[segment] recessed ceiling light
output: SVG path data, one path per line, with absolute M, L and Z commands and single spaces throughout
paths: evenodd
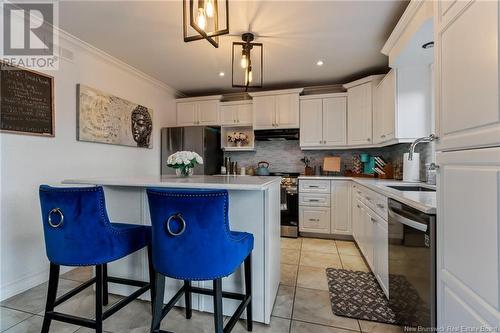
M 317 66 L 323 66 L 324 62 L 322 60 L 318 60 L 316 63 Z
M 224 77 L 225 75 L 225 73 L 221 71 L 221 72 L 218 73 L 219 77 Z

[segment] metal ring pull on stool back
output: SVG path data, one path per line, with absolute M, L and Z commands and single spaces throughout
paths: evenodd
M 56 228 L 60 227 L 63 224 L 64 220 L 64 215 L 61 210 L 60 208 L 53 208 L 48 214 L 48 223 L 51 227 Z M 58 213 L 61 219 L 60 220 L 58 224 L 54 224 L 52 221 L 52 216 L 54 213 Z

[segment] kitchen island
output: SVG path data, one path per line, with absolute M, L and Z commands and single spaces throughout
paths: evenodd
M 107 210 L 111 221 L 151 225 L 146 188 L 151 187 L 197 189 L 226 189 L 229 193 L 229 221 L 232 230 L 248 232 L 254 234 L 254 248 L 252 257 L 253 303 L 254 321 L 269 324 L 272 310 L 280 281 L 280 177 L 199 176 L 182 178 L 174 176 L 154 176 L 150 177 L 107 178 L 65 179 L 63 184 L 82 185 L 102 185 L 105 192 Z M 108 268 L 108 275 L 148 281 L 148 266 L 146 250 L 141 250 L 132 255 L 110 264 Z M 241 268 L 229 277 L 223 279 L 223 290 L 244 293 L 243 272 Z M 193 294 L 193 310 L 213 312 L 213 297 Z M 182 281 L 166 279 L 165 303 L 169 300 L 182 285 Z M 223 310 L 225 315 L 231 316 L 240 302 L 224 298 Z M 130 287 L 110 284 L 110 293 L 128 295 L 134 290 Z M 211 281 L 193 282 L 193 285 L 206 288 L 212 288 Z M 143 297 L 149 300 L 149 293 Z M 183 306 L 182 300 L 178 304 Z

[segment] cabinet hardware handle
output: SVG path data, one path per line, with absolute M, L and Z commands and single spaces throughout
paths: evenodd
M 319 186 L 317 185 L 309 185 L 309 188 L 319 188 Z
M 371 198 L 369 197 L 365 197 L 365 199 L 371 202 Z
M 315 222 L 319 222 L 321 220 L 317 219 L 309 219 L 309 221 Z
M 370 142 L 371 140 L 371 138 L 367 138 L 367 141 Z
M 358 207 L 356 208 L 361 208 L 360 205 L 355 205 Z
M 385 135 L 381 135 L 381 138 L 385 138 L 387 136 Z
M 377 208 L 378 207 L 382 209 L 386 207 L 385 206 L 381 204 L 377 204 Z
M 320 139 L 319 143 L 322 144 L 322 141 Z
M 374 223 L 378 222 L 375 220 L 377 219 L 372 218 L 371 217 L 371 221 Z
M 308 199 L 309 202 L 318 202 L 321 200 L 315 199 Z

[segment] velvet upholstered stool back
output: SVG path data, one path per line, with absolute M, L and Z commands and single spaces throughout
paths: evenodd
M 229 224 L 229 199 L 227 190 L 221 190 L 147 189 L 151 215 L 152 229 L 153 264 L 156 271 L 168 277 L 186 280 L 212 280 L 229 275 L 235 271 L 253 249 L 253 235 L 242 232 L 231 232 Z
M 98 186 L 92 187 L 53 187 L 41 184 L 39 191 L 47 257 L 52 264 L 71 266 L 96 265 L 111 262 L 144 247 L 150 237 L 149 228 L 123 223 L 110 223 L 106 210 L 103 188 Z

